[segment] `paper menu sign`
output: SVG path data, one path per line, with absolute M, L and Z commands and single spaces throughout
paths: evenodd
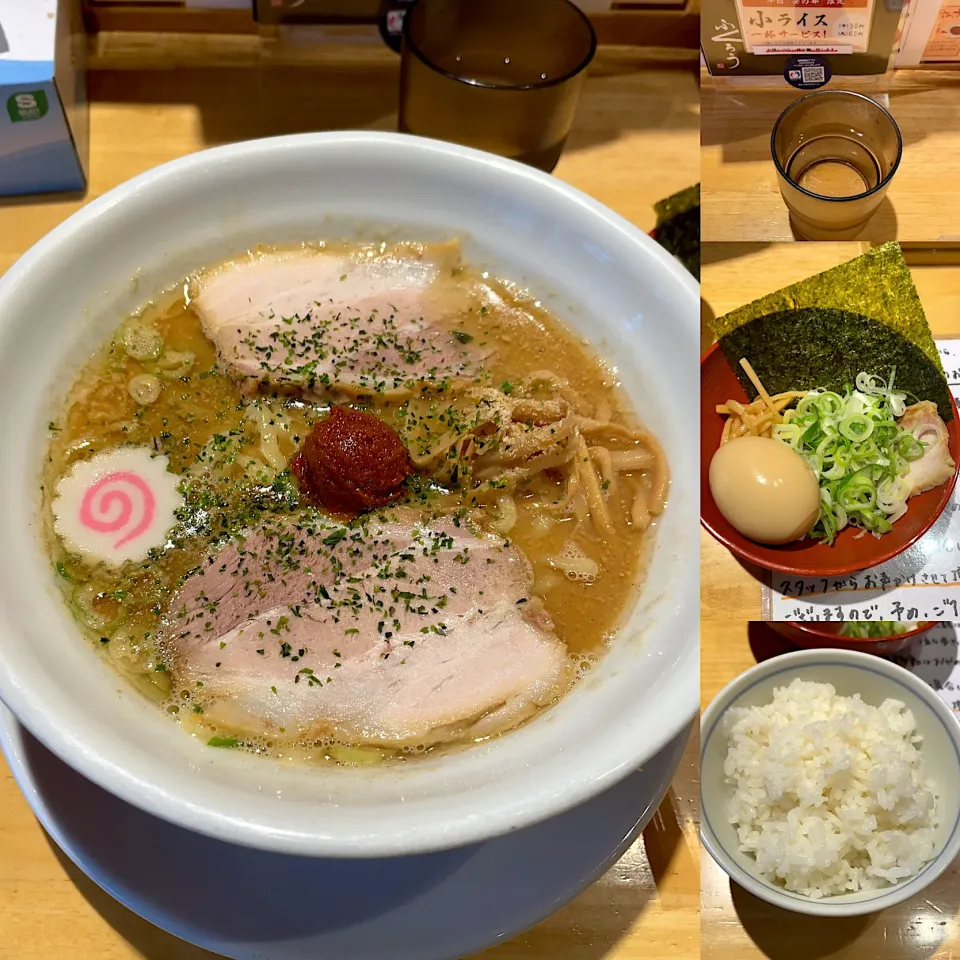
M 873 10 L 873 0 L 737 0 L 737 9 L 745 52 L 760 55 L 774 55 L 806 53 L 827 53 L 846 54 L 867 52 Z
M 922 55 L 922 62 L 939 61 L 955 61 L 960 60 L 960 2 L 950 2 L 943 0 L 939 9 L 937 19 L 929 36 Z
M 765 619 L 782 620 L 960 620 L 960 488 L 959 484 L 951 501 L 932 529 L 913 546 L 886 564 L 842 578 L 800 578 L 772 572 L 770 587 L 763 586 L 763 614 Z M 937 344 L 953 397 L 960 399 L 960 340 L 939 340 Z
M 725 81 L 752 82 L 751 78 L 774 78 L 777 84 L 785 84 L 789 60 L 796 55 L 820 54 L 826 62 L 835 83 L 843 77 L 876 76 L 887 72 L 898 35 L 904 0 L 774 0 L 701 0 L 700 39 L 705 64 L 710 74 Z
M 960 622 L 944 621 L 913 640 L 905 650 L 887 658 L 913 673 L 933 688 L 944 702 L 954 711 L 960 713 L 960 656 L 958 652 L 958 637 L 960 633 Z

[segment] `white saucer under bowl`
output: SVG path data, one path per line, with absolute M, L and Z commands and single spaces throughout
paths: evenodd
M 35 739 L 0 705 L 0 745 L 17 782 L 42 826 L 72 861 L 99 886 L 141 917 L 178 937 L 234 960 L 454 960 L 520 934 L 574 898 L 625 852 L 658 808 L 678 767 L 689 732 L 685 730 L 642 769 L 586 803 L 552 819 L 493 840 L 435 854 L 374 860 L 336 860 L 289 856 L 231 845 L 170 824 L 121 800 L 79 775 Z

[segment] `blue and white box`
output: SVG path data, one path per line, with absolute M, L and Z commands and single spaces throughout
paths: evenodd
M 86 43 L 79 0 L 0 0 L 0 196 L 81 191 L 85 188 L 88 150 L 88 120 L 84 79 Z

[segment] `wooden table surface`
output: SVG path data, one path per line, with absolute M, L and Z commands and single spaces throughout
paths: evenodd
M 151 166 L 211 145 L 268 134 L 336 128 L 396 129 L 397 59 L 384 50 L 328 50 L 297 65 L 272 51 L 262 56 L 257 38 L 125 37 L 102 35 L 89 82 L 91 99 L 91 166 L 89 200 Z M 525 935 L 484 954 L 485 960 L 674 960 L 699 957 L 698 749 L 692 741 L 670 792 L 643 836 L 608 873 L 571 904 Z M 698 90 L 695 69 L 653 69 L 628 51 L 600 51 L 581 102 L 576 125 L 555 175 L 585 190 L 647 230 L 654 225 L 652 203 L 699 180 Z M 5 960 L 199 960 L 213 955 L 183 943 L 142 921 L 97 888 L 58 854 L 33 817 L 5 766 L 0 760 L 0 956 Z M 0 271 L 80 205 L 82 201 L 30 200 L 0 203 Z
M 703 247 L 701 279 L 703 346 L 714 339 L 708 327 L 710 317 L 717 317 L 741 305 L 855 257 L 870 247 L 868 243 L 846 243 L 786 244 L 708 244 Z M 703 621 L 761 619 L 761 586 L 755 573 L 748 570 L 705 531 L 701 530 L 701 617 Z M 912 265 L 911 271 L 931 328 L 936 336 L 960 334 L 960 266 Z
M 702 94 L 702 236 L 704 241 L 793 241 L 788 214 L 780 195 L 769 145 L 772 128 L 781 111 L 802 93 L 795 90 L 719 89 L 705 85 Z M 904 70 L 895 73 L 886 104 L 899 125 L 903 140 L 903 157 L 886 196 L 858 239 L 873 241 L 891 240 L 930 241 L 951 237 L 960 240 L 960 76 L 956 72 Z M 879 95 L 867 88 L 867 95 Z
M 960 955 L 960 873 L 955 865 L 918 897 L 874 916 L 826 921 L 784 911 L 770 905 L 735 885 L 705 851 L 701 859 L 702 910 L 701 949 L 704 960 L 901 960 L 956 960 Z M 759 661 L 789 649 L 767 624 L 713 620 L 702 623 L 701 707 L 705 707 L 727 683 Z

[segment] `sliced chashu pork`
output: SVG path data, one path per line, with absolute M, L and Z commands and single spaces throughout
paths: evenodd
M 291 740 L 332 735 L 353 743 L 393 743 L 438 742 L 465 732 L 483 736 L 514 725 L 563 691 L 570 675 L 566 653 L 541 605 L 530 596 L 531 572 L 523 553 L 501 538 L 477 535 L 447 519 L 423 527 L 411 513 L 393 511 L 356 528 L 263 527 L 240 544 L 227 546 L 184 584 L 172 605 L 166 635 L 181 682 L 197 697 L 207 721 L 240 734 Z
M 923 457 L 909 463 L 909 471 L 903 479 L 910 488 L 909 496 L 915 496 L 932 489 L 950 480 L 956 468 L 949 450 L 949 436 L 946 426 L 938 413 L 937 406 L 929 401 L 921 401 L 907 408 L 898 425 L 903 430 L 910 433 L 924 445 Z
M 474 378 L 485 353 L 461 333 L 457 337 L 451 323 L 466 306 L 465 293 L 451 280 L 459 263 L 458 248 L 451 244 L 428 247 L 404 244 L 373 256 L 354 256 L 314 250 L 257 254 L 222 265 L 195 278 L 192 303 L 227 372 L 241 380 L 323 393 L 334 387 L 345 393 L 394 395 L 419 385 Z

